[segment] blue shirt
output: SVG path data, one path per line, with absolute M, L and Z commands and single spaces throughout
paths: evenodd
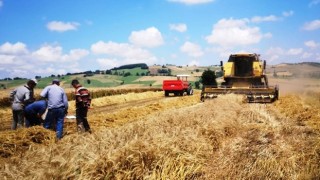
M 59 86 L 55 84 L 53 84 L 46 87 L 44 88 L 40 94 L 40 96 L 41 96 L 48 99 L 48 109 L 52 109 L 56 108 L 65 107 L 65 109 L 68 109 L 68 102 L 66 94 L 63 89 Z
M 26 114 L 38 114 L 42 115 L 46 110 L 47 106 L 47 102 L 44 100 L 39 100 L 41 101 L 36 101 L 33 103 L 26 106 L 25 111 Z

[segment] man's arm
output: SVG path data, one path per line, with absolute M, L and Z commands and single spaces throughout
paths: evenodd
M 12 91 L 11 92 L 9 97 L 11 102 L 15 101 L 14 100 L 14 97 L 16 93 L 17 90 L 15 89 Z
M 63 91 L 63 101 L 65 108 L 65 114 L 69 113 L 68 112 L 68 101 L 66 93 Z
M 47 98 L 48 94 L 48 91 L 49 87 L 48 86 L 46 87 L 41 91 L 40 96 L 43 98 Z

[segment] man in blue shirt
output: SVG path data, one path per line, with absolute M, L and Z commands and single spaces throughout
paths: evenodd
M 43 121 L 41 116 L 45 113 L 47 106 L 47 101 L 45 100 L 38 100 L 40 101 L 36 101 L 31 104 L 30 104 L 26 107 L 24 113 L 25 113 L 26 123 L 25 121 L 26 127 L 29 127 L 37 125 L 41 125 L 42 121 Z
M 52 80 L 52 85 L 50 85 L 44 88 L 40 94 L 41 97 L 46 98 L 47 98 L 48 102 L 48 110 L 47 115 L 45 119 L 44 126 L 44 128 L 48 129 L 52 129 L 55 128 L 56 130 L 56 135 L 57 139 L 61 139 L 63 136 L 64 117 L 67 113 L 68 107 L 68 102 L 67 97 L 65 91 L 59 86 L 61 82 L 57 79 Z

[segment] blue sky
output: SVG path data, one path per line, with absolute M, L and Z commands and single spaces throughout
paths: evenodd
M 259 53 L 270 64 L 305 62 L 320 62 L 320 0 L 192 0 L 57 0 L 0 0 L 0 78 L 11 77 L 24 77 L 45 76 L 92 70 L 105 70 L 125 64 L 140 63 L 144 62 L 149 65 L 158 64 L 192 65 L 203 66 L 219 64 L 221 60 L 226 61 L 230 53 L 245 52 Z

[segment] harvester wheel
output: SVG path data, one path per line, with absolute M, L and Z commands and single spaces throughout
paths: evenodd
M 187 91 L 187 95 L 193 95 L 193 89 L 188 89 Z
M 200 101 L 202 102 L 206 101 L 205 100 L 204 96 L 202 95 L 201 94 Z
M 169 92 L 167 91 L 165 91 L 165 96 L 168 97 L 169 96 Z

